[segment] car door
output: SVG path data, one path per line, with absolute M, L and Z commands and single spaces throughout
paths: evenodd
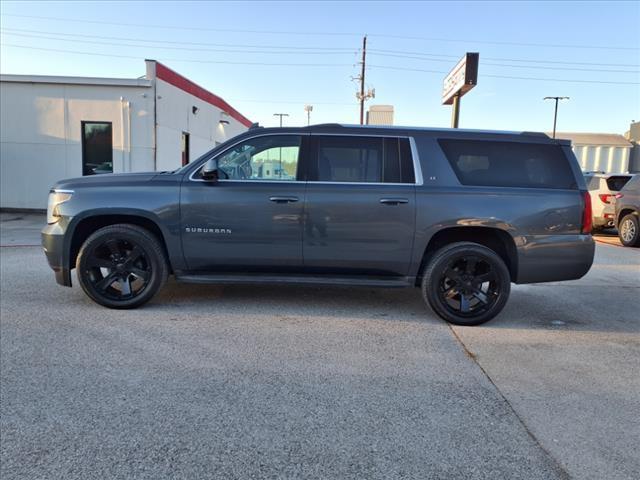
M 332 135 L 312 135 L 310 143 L 310 156 L 306 200 L 303 251 L 305 270 L 312 273 L 325 272 L 348 275 L 404 276 L 408 274 L 415 229 L 415 172 L 408 138 Z
M 294 272 L 302 269 L 302 241 L 305 182 L 297 179 L 304 149 L 304 135 L 281 134 L 256 136 L 231 146 L 217 156 L 220 175 L 217 181 L 203 180 L 199 169 L 183 181 L 181 192 L 181 233 L 184 258 L 191 271 L 229 272 Z

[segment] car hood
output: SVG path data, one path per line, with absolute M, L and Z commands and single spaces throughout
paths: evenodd
M 52 188 L 61 189 L 68 189 L 98 186 L 112 186 L 127 185 L 145 183 L 157 176 L 159 172 L 142 172 L 138 173 L 108 174 L 99 174 L 62 180 L 56 183 Z

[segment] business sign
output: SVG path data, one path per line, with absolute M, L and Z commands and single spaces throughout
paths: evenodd
M 479 57 L 479 53 L 466 53 L 464 56 L 444 79 L 443 83 L 442 104 L 447 105 L 452 104 L 454 96 L 458 94 L 461 96 L 473 88 L 477 83 Z

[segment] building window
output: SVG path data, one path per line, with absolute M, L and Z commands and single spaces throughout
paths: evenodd
M 82 138 L 82 159 L 83 175 L 91 175 L 109 173 L 113 173 L 113 155 L 112 132 L 112 122 L 85 122 L 81 122 Z
M 190 137 L 189 133 L 182 132 L 181 144 L 181 163 L 183 167 L 188 164 L 190 159 L 189 152 L 189 137 Z

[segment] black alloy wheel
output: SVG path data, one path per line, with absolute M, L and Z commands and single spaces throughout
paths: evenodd
M 167 263 L 161 246 L 156 238 L 148 231 L 135 225 L 120 224 L 102 228 L 90 236 L 83 245 L 78 256 L 76 267 L 79 281 L 86 294 L 99 304 L 112 308 L 134 308 L 150 300 L 162 286 L 166 280 L 168 273 Z
M 443 247 L 434 254 L 426 267 L 422 285 L 423 297 L 437 314 L 449 322 L 460 325 L 476 325 L 486 322 L 498 314 L 506 304 L 510 291 L 510 274 L 503 260 L 492 250 L 481 245 L 469 242 L 460 242 Z

